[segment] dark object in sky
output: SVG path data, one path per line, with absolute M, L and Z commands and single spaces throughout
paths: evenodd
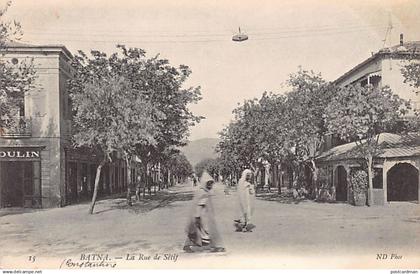
M 241 30 L 239 26 L 239 32 L 232 37 L 232 41 L 238 42 L 242 42 L 243 41 L 248 40 L 248 36 L 245 34 L 241 33 Z

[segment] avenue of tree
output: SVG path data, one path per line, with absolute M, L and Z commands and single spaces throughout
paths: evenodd
M 74 146 L 79 147 L 88 147 L 102 152 L 103 158 L 97 169 L 94 194 L 90 211 L 92 213 L 96 198 L 101 170 L 105 163 L 113 161 L 116 155 L 121 155 L 127 165 L 127 178 L 131 178 L 131 163 L 137 156 L 141 161 L 146 182 L 151 181 L 147 178 L 150 166 L 156 166 L 183 177 L 190 175 L 192 169 L 187 161 L 180 153 L 177 148 L 186 144 L 189 127 L 200 121 L 201 117 L 194 116 L 188 109 L 188 105 L 201 99 L 199 87 L 184 88 L 183 84 L 192 71 L 185 64 L 177 68 L 169 64 L 168 60 L 162 59 L 158 56 L 147 58 L 144 50 L 136 48 L 127 48 L 119 44 L 117 51 L 109 56 L 105 53 L 92 50 L 90 56 L 80 51 L 73 61 L 74 74 L 69 83 L 69 91 L 73 106 L 75 131 L 73 136 Z M 134 181 L 128 184 L 127 199 L 129 204 Z
M 409 108 L 408 103 L 397 96 L 387 86 L 377 90 L 370 86 L 352 86 L 340 88 L 324 80 L 319 74 L 301 69 L 288 77 L 289 92 L 282 94 L 264 92 L 260 98 L 247 100 L 233 111 L 234 119 L 220 134 L 221 141 L 218 146 L 220 158 L 213 160 L 206 160 L 198 166 L 199 172 L 207 168 L 212 175 L 237 178 L 245 166 L 260 174 L 265 166 L 270 164 L 273 180 L 282 180 L 278 173 L 286 167 L 290 170 L 292 186 L 300 185 L 305 170 L 311 170 L 309 189 L 313 196 L 317 197 L 319 185 L 317 179 L 319 171 L 314 160 L 321 151 L 325 136 L 331 135 L 345 141 L 355 141 L 364 157 L 369 189 L 372 189 L 372 162 L 377 152 L 378 136 L 383 132 L 405 132 L 409 130 L 419 131 L 418 115 L 415 123 L 406 126 L 404 116 Z M 204 117 L 196 117 L 188 108 L 189 104 L 197 103 L 201 98 L 200 87 L 183 87 L 192 70 L 184 65 L 173 67 L 168 60 L 157 57 L 148 58 L 144 50 L 118 45 L 116 51 L 110 55 L 93 49 L 89 54 L 80 51 L 73 60 L 73 77 L 68 84 L 73 110 L 73 129 L 72 144 L 76 147 L 87 147 L 98 151 L 103 156 L 97 170 L 90 214 L 93 212 L 102 167 L 108 162 L 114 161 L 118 155 L 127 162 L 127 177 L 131 178 L 131 164 L 136 158 L 140 159 L 145 175 L 152 166 L 159 166 L 168 178 L 184 178 L 192 174 L 192 167 L 178 148 L 186 144 L 189 130 Z M 6 128 L 14 126 L 14 117 L 26 93 L 31 90 L 36 74 L 29 59 L 15 63 L 0 60 L 0 133 Z M 4 15 L 12 2 L 8 1 L 5 7 L 0 8 L 0 55 L 10 41 L 18 39 L 23 34 L 18 22 L 4 20 Z M 420 80 L 420 63 L 411 60 L 401 70 L 406 82 L 413 87 L 413 92 L 418 92 Z M 130 181 L 127 193 L 128 201 L 133 186 Z
M 315 159 L 321 152 L 325 137 L 329 135 L 339 139 L 343 142 L 355 141 L 360 152 L 364 157 L 365 161 L 363 165 L 368 177 L 367 187 L 369 191 L 368 204 L 372 204 L 372 182 L 373 176 L 372 167 L 373 159 L 378 152 L 378 140 L 380 133 L 389 132 L 397 133 L 411 131 L 419 131 L 418 122 L 416 127 L 405 116 L 410 108 L 410 104 L 393 93 L 388 87 L 376 88 L 369 86 L 350 86 L 341 88 L 322 79 L 321 75 L 313 72 L 300 69 L 289 77 L 288 84 L 291 90 L 283 95 L 264 92 L 259 99 L 246 100 L 233 111 L 234 119 L 220 134 L 220 141 L 218 148 L 221 157 L 211 162 L 211 170 L 215 170 L 225 177 L 232 177 L 237 179 L 241 170 L 246 167 L 253 169 L 257 176 L 268 163 L 274 185 L 279 185 L 282 177 L 277 175 L 284 165 L 290 170 L 289 179 L 291 186 L 297 188 L 303 185 L 307 188 L 313 198 L 318 198 L 318 169 L 315 163 Z M 402 72 L 406 79 L 414 88 L 418 88 L 419 78 L 418 63 L 411 63 L 403 68 Z M 305 170 L 311 170 L 309 178 L 305 174 Z

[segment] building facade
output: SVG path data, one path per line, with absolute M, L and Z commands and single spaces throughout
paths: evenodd
M 13 64 L 23 61 L 32 62 L 35 72 L 35 79 L 34 84 L 30 91 L 25 94 L 21 105 L 14 115 L 15 122 L 13 127 L 0 129 L 0 207 L 28 207 L 43 208 L 63 206 L 91 198 L 97 166 L 101 157 L 92 151 L 83 149 L 73 149 L 70 142 L 72 113 L 67 87 L 67 82 L 71 76 L 71 66 L 72 54 L 62 45 L 46 46 L 36 46 L 17 43 L 9 43 L 6 49 L 2 50 L 0 58 Z M 103 168 L 99 190 L 101 195 L 123 192 L 127 186 L 126 166 L 123 161 L 118 160 Z
M 374 159 L 374 171 L 373 198 L 374 204 L 381 205 L 388 202 L 397 201 L 420 201 L 419 193 L 420 183 L 419 173 L 420 169 L 420 135 L 416 134 L 406 135 L 399 135 L 384 133 L 380 135 L 382 151 Z M 382 49 L 337 79 L 334 83 L 341 87 L 358 84 L 363 86 L 370 84 L 377 88 L 389 86 L 394 93 L 406 100 L 410 100 L 414 109 L 420 110 L 420 96 L 409 84 L 404 82 L 404 77 L 401 70 L 408 62 L 420 62 L 420 42 L 412 42 L 404 43 L 402 37 L 400 44 L 393 47 Z M 352 202 L 352 196 L 350 185 L 350 174 L 352 170 L 359 169 L 363 160 L 363 155 L 357 155 L 355 143 L 343 144 L 329 136 L 326 142 L 326 149 L 317 159 L 317 164 L 325 170 L 327 184 L 334 200 L 339 201 Z
M 379 88 L 386 86 L 390 87 L 392 91 L 403 99 L 410 100 L 414 108 L 420 109 L 420 98 L 409 84 L 404 82 L 404 77 L 401 71 L 402 67 L 410 62 L 420 62 L 420 41 L 403 43 L 402 38 L 400 44 L 392 47 L 383 49 L 374 54 L 370 57 L 344 74 L 335 81 L 335 84 L 341 87 L 349 85 L 360 84 L 363 86 L 369 84 Z
M 382 133 L 379 137 L 379 143 L 378 154 L 374 157 L 373 166 L 374 171 L 373 186 L 373 201 L 375 205 L 382 205 L 388 202 L 399 201 L 416 202 L 420 201 L 420 134 L 412 134 L 402 135 L 387 133 Z M 317 159 L 317 166 L 324 171 L 324 180 L 331 191 L 333 200 L 337 201 L 353 203 L 353 196 L 350 185 L 352 171 L 356 170 L 361 168 L 361 163 L 365 162 L 364 156 L 358 151 L 356 143 L 353 142 L 335 147 L 322 153 Z

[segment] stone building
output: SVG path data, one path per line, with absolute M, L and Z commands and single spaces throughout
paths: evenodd
M 400 135 L 388 133 L 383 133 L 379 135 L 379 148 L 377 153 L 374 158 L 373 200 L 375 205 L 382 205 L 386 202 L 399 201 L 420 201 L 419 193 L 420 183 L 420 134 L 414 134 Z M 353 202 L 353 197 L 350 186 L 350 174 L 353 169 L 359 169 L 362 164 L 365 160 L 356 146 L 356 142 L 346 144 L 337 146 L 321 154 L 317 159 L 317 164 L 319 168 L 327 170 L 329 185 L 334 187 L 335 191 L 333 197 L 336 201 Z
M 393 201 L 420 201 L 418 192 L 419 186 L 420 154 L 420 138 L 419 134 L 401 135 L 382 133 L 380 137 L 381 151 L 374 159 L 375 173 L 373 195 L 375 205 Z M 413 108 L 420 109 L 420 96 L 404 80 L 401 70 L 403 66 L 409 62 L 420 62 L 420 41 L 404 43 L 402 35 L 400 44 L 389 48 L 382 49 L 338 78 L 334 84 L 343 87 L 349 85 L 359 84 L 363 86 L 369 84 L 378 88 L 389 86 L 393 92 L 402 98 L 411 101 Z M 334 191 L 333 199 L 340 201 L 346 201 L 351 202 L 351 196 L 349 185 L 349 174 L 351 169 L 358 168 L 363 157 L 356 153 L 356 143 L 340 144 L 338 140 L 329 136 L 326 139 L 326 149 L 317 159 L 317 164 L 326 170 L 329 175 L 330 186 L 334 186 Z

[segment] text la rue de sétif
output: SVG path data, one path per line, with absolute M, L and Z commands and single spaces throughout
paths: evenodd
M 88 261 L 103 260 L 105 261 L 114 259 L 115 260 L 138 261 L 150 261 L 154 260 L 154 261 L 158 260 L 165 261 L 171 261 L 176 262 L 178 259 L 179 255 L 175 253 L 157 253 L 153 255 L 146 254 L 140 253 L 129 253 L 124 256 L 120 256 L 112 257 L 108 254 L 99 254 L 92 253 L 88 254 L 81 254 L 80 259 L 82 261 Z

